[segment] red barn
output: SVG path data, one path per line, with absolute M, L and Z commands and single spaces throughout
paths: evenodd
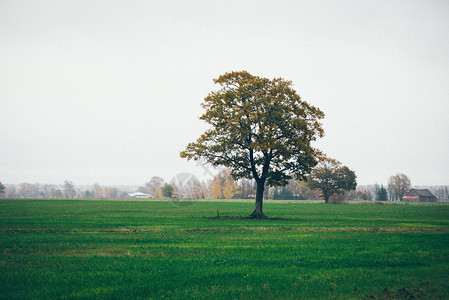
M 400 200 L 404 201 L 417 202 L 437 202 L 437 198 L 427 189 L 412 189 Z

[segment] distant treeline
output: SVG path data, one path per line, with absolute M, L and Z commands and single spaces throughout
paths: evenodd
M 161 198 L 223 199 L 253 199 L 257 190 L 254 181 L 245 179 L 235 181 L 228 170 L 223 170 L 210 181 L 200 181 L 194 177 L 183 184 L 172 182 L 165 182 L 161 177 L 155 176 L 141 186 L 102 186 L 97 183 L 90 185 L 76 185 L 68 179 L 61 184 L 45 184 L 24 182 L 17 184 L 4 184 L 3 193 L 0 193 L 0 198 L 27 198 L 50 199 L 90 199 L 125 198 L 135 197 L 138 192 L 140 197 L 163 199 Z M 304 181 L 290 180 L 286 187 L 268 187 L 265 191 L 265 198 L 276 200 L 313 200 L 322 199 L 319 190 L 310 189 Z M 350 200 L 383 201 L 399 200 L 393 196 L 393 191 L 382 185 L 360 185 L 356 189 L 345 194 L 343 199 Z M 449 186 L 415 186 L 415 188 L 427 188 L 438 198 L 438 202 L 449 202 Z

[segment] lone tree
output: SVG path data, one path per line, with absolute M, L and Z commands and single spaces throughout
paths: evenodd
M 354 190 L 357 186 L 355 173 L 346 166 L 342 166 L 340 162 L 334 159 L 329 158 L 325 158 L 313 169 L 307 180 L 310 188 L 321 190 L 323 196 L 325 200 L 325 203 L 329 203 L 329 198 L 334 194 L 343 194 L 344 191 Z
M 215 166 L 224 166 L 230 168 L 233 179 L 248 178 L 254 178 L 257 187 L 256 191 L 255 208 L 251 216 L 255 218 L 265 218 L 262 207 L 265 184 L 272 186 L 285 186 L 292 177 L 303 179 L 317 163 L 320 152 L 311 146 L 311 142 L 325 135 L 320 121 L 324 116 L 324 112 L 302 100 L 292 87 L 292 82 L 279 78 L 269 79 L 252 75 L 245 71 L 225 73 L 213 81 L 221 86 L 220 90 L 210 93 L 204 100 L 202 107 L 207 111 L 199 118 L 212 126 L 194 142 L 187 145 L 186 149 L 180 153 L 180 157 L 197 160 L 201 159 Z

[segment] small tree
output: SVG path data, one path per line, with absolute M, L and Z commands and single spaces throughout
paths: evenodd
M 23 183 L 19 183 L 19 195 L 22 197 L 28 198 L 33 197 L 38 197 L 39 195 L 39 184 L 33 184 L 26 182 L 21 182 Z
M 15 198 L 17 197 L 17 193 L 16 186 L 12 185 L 8 185 L 6 188 L 5 193 L 6 198 Z
M 235 181 L 231 174 L 231 169 L 223 169 L 216 175 L 214 177 L 210 185 L 210 193 L 212 198 L 217 199 L 229 199 L 233 198 L 236 193 L 238 192 L 239 188 L 237 181 Z
M 173 195 L 173 186 L 167 183 L 165 183 L 162 187 L 161 189 L 163 197 L 167 198 L 171 198 Z
M 42 194 L 44 198 L 48 198 L 49 196 L 50 190 L 55 186 L 52 184 L 43 184 L 41 187 Z
M 225 199 L 231 199 L 237 192 L 239 188 L 236 182 L 231 178 L 226 178 L 224 183 L 223 190 L 223 195 Z
M 401 200 L 401 199 L 405 194 L 407 192 L 411 189 L 411 182 L 409 177 L 408 177 L 404 174 L 397 174 L 395 175 L 390 177 L 388 183 L 388 189 L 390 193 L 390 197 L 394 200 Z
M 76 194 L 76 191 L 72 182 L 65 179 L 63 187 L 64 192 L 63 193 L 64 197 L 69 198 L 74 198 Z
M 292 87 L 292 83 L 281 78 L 269 79 L 252 75 L 245 71 L 227 73 L 213 81 L 221 85 L 221 89 L 211 93 L 206 97 L 202 106 L 206 111 L 200 118 L 212 126 L 195 142 L 188 144 L 185 151 L 180 152 L 181 157 L 197 160 L 201 159 L 214 166 L 223 166 L 231 169 L 233 178 L 237 180 L 243 178 L 254 179 L 257 186 L 256 192 L 255 207 L 251 217 L 258 218 L 265 218 L 262 207 L 265 184 L 272 186 L 285 186 L 291 178 L 303 179 L 316 164 L 319 152 L 311 146 L 311 142 L 324 135 L 320 121 L 324 116 L 324 112 L 302 100 Z
M 155 196 L 156 194 L 156 189 L 161 188 L 164 182 L 164 179 L 158 176 L 153 176 L 147 184 L 146 182 L 146 187 L 148 188 L 148 192 L 153 195 Z
M 290 200 L 294 199 L 294 196 L 291 190 L 285 187 L 280 187 L 282 188 L 276 188 L 274 191 L 273 196 L 273 200 Z
M 103 187 L 102 191 L 103 195 L 103 198 L 117 198 L 119 196 L 119 192 L 117 188 L 105 187 Z
M 103 195 L 103 191 L 101 186 L 97 183 L 95 183 L 92 188 L 92 192 L 91 193 L 93 197 L 94 198 L 98 198 L 96 199 L 102 198 Z
M 379 188 L 381 189 L 378 189 L 376 193 L 376 197 L 378 201 L 386 201 L 387 199 L 387 191 L 383 186 L 383 185 Z
M 307 180 L 310 188 L 314 189 L 318 189 L 321 191 L 326 203 L 329 203 L 329 198 L 334 194 L 341 194 L 345 191 L 354 190 L 357 186 L 355 173 L 346 166 L 342 166 L 340 162 L 334 159 L 329 158 L 325 158 L 314 168 Z
M 2 193 L 3 195 L 5 192 L 5 187 L 0 181 L 0 197 Z
M 155 189 L 154 198 L 159 199 L 162 197 L 162 192 L 161 187 L 158 187 Z
M 156 189 L 161 188 L 164 182 L 164 179 L 158 176 L 153 176 L 150 180 L 144 184 L 144 186 L 139 187 L 137 191 L 143 193 L 152 195 L 156 197 Z
M 213 180 L 212 181 L 210 188 L 211 197 L 215 199 L 222 199 L 223 197 L 223 190 L 221 182 L 221 178 L 219 176 L 215 176 Z

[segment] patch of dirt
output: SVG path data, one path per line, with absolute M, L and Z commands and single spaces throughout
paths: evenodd
M 403 228 L 380 228 L 376 227 L 372 228 L 362 227 L 342 227 L 320 228 L 302 228 L 280 227 L 246 227 L 242 226 L 240 227 L 236 227 L 228 228 L 230 227 L 212 228 L 194 228 L 181 230 L 187 232 L 224 232 L 239 231 L 262 232 L 274 232 L 283 231 L 306 232 L 389 232 L 393 233 L 400 232 L 438 232 L 438 230 L 434 229 Z
M 418 299 L 426 298 L 429 296 L 420 288 L 403 287 L 395 291 L 391 291 L 385 287 L 380 294 L 374 294 L 367 296 L 361 298 L 363 299 L 406 299 L 410 300 L 415 298 Z M 426 284 L 421 284 L 424 285 Z
M 245 217 L 237 216 L 217 216 L 213 217 L 203 217 L 203 219 L 223 220 L 265 220 L 263 221 L 278 220 L 289 221 L 298 220 L 296 219 L 287 218 L 277 217 L 268 217 L 258 218 L 251 216 L 243 216 Z

